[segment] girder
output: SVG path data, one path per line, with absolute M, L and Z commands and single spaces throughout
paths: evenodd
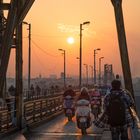
M 3 10 L 9 10 L 10 8 L 10 4 L 8 3 L 1 3 L 0 5 L 0 9 Z
M 20 15 L 19 13 L 18 17 L 17 21 L 18 20 L 17 22 L 18 24 L 22 22 L 30 9 L 35 1 L 36 0 L 26 0 L 22 9 L 21 10 Z
M 7 22 L 3 37 L 3 39 L 1 43 L 1 47 L 0 60 L 0 96 L 2 97 L 3 86 L 4 84 L 4 80 L 6 73 L 8 65 L 10 55 L 10 51 L 11 49 L 13 36 L 15 29 L 23 20 L 27 14 L 28 12 L 35 0 L 11 0 L 10 4 L 3 4 L 3 1 L 1 0 L 0 6 L 1 4 L 2 9 L 0 10 L 9 9 L 8 11 Z
M 10 55 L 10 51 L 11 41 L 13 37 L 14 30 L 16 21 L 17 10 L 16 3 L 17 5 L 17 0 L 12 0 L 11 5 L 11 7 L 9 11 L 7 19 L 7 23 L 6 30 L 5 30 L 2 42 L 2 47 L 0 58 L 1 59 L 0 64 L 0 78 L 1 76 L 0 83 L 0 94 L 1 94 L 3 90 L 4 80 L 6 73 L 9 60 Z
M 134 96 L 134 92 L 133 88 L 132 79 L 130 67 L 129 58 L 127 46 L 126 36 L 125 31 L 124 20 L 123 15 L 122 4 L 122 0 L 111 0 L 112 4 L 113 4 L 114 8 L 116 23 L 117 30 L 118 36 L 118 40 L 120 52 L 122 67 L 124 79 L 125 87 L 128 91 L 129 90 L 134 100 L 135 100 Z

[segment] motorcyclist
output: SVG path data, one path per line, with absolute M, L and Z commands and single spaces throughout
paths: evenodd
M 101 112 L 101 108 L 102 102 L 101 94 L 99 90 L 97 85 L 96 85 L 95 84 L 94 89 L 91 90 L 90 93 L 91 109 L 93 105 L 94 106 L 97 106 L 98 108 L 98 114 L 102 113 Z
M 91 118 L 90 115 L 90 106 L 89 108 L 90 103 L 90 99 L 88 89 L 86 87 L 82 87 L 84 88 L 81 88 L 81 92 L 79 93 L 81 93 L 77 101 L 76 106 L 77 104 L 76 113 L 77 125 L 79 125 L 79 123 L 78 123 L 81 116 L 85 116 L 89 119 L 86 120 L 88 120 L 87 125 L 88 128 L 90 125 Z
M 67 88 L 63 95 L 64 99 L 64 105 L 63 103 L 64 112 L 66 113 L 67 108 L 71 108 L 74 115 L 75 109 L 74 98 L 76 95 L 76 94 L 72 88 L 71 84 L 70 86 L 69 84 L 68 89 Z

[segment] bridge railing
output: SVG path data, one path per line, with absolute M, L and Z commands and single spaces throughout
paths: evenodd
M 32 125 L 53 116 L 54 115 L 58 115 L 56 114 L 62 112 L 63 106 L 63 102 L 62 93 L 64 92 L 60 91 L 48 90 L 47 92 L 45 91 L 37 95 L 37 94 L 30 96 L 30 92 L 26 91 L 24 92 L 23 97 L 23 108 L 24 112 L 23 114 L 25 121 L 26 124 L 28 125 Z M 10 131 L 17 128 L 16 125 L 16 114 L 15 103 L 15 99 L 14 95 L 13 97 L 9 96 L 11 97 L 7 97 L 5 101 L 7 101 L 2 105 L 0 105 L 0 134 L 3 133 Z
M 41 92 L 38 92 L 34 90 L 35 91 L 29 90 L 24 90 L 23 94 L 24 92 L 23 97 L 24 95 L 23 99 L 24 97 L 24 101 L 36 100 L 37 99 L 45 98 L 49 96 L 51 96 L 58 95 L 59 93 L 59 95 L 63 93 L 63 90 L 49 89 L 42 89 Z
M 10 99 L 9 97 L 7 100 L 6 98 L 6 103 L 0 107 L 0 133 L 4 133 L 4 132 L 12 130 L 16 128 L 16 124 L 14 123 L 16 123 L 15 116 L 16 112 L 15 107 L 14 109 L 15 103 L 14 98 Z
M 29 125 L 33 125 L 37 123 L 41 123 L 40 122 L 45 120 L 51 117 L 60 113 L 61 111 L 62 113 L 63 107 L 63 100 L 62 95 L 57 95 L 53 97 L 52 96 L 48 96 L 48 98 L 39 99 L 31 101 L 26 101 L 24 104 L 24 117 L 26 121 L 26 124 Z
M 63 112 L 63 91 L 61 90 L 42 90 L 42 92 L 38 94 L 38 93 L 35 92 L 33 95 L 30 91 L 25 90 L 23 93 L 23 115 L 25 122 L 26 125 L 30 126 L 50 118 Z M 14 96 L 10 96 L 6 98 L 6 101 L 4 105 L 0 106 L 0 134 L 3 133 L 10 131 L 8 130 L 12 131 L 12 130 L 17 128 L 16 123 L 16 117 L 15 98 Z M 75 90 L 76 92 L 80 90 Z

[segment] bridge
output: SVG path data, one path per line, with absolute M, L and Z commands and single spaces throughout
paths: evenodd
M 63 139 L 71 139 L 80 140 L 78 139 L 84 140 L 88 138 L 90 140 L 94 139 L 101 140 L 111 140 L 111 135 L 109 129 L 110 128 L 98 128 L 93 125 L 87 130 L 87 135 L 83 136 L 81 133 L 80 129 L 77 128 L 76 120 L 74 116 L 73 121 L 68 121 L 63 112 L 63 92 L 61 91 L 49 91 L 45 94 L 47 95 L 42 94 L 29 98 L 27 98 L 31 96 L 25 96 L 28 94 L 25 94 L 24 103 L 23 109 L 24 111 L 22 118 L 23 126 L 22 130 L 20 132 L 16 124 L 16 119 L 13 115 L 16 110 L 8 109 L 7 106 L 4 107 L 0 109 L 0 114 L 1 114 L 0 118 L 1 122 L 0 129 L 1 138 L 4 140 L 12 139 L 13 140 L 22 140 L 26 139 L 33 140 L 39 139 L 41 140 L 45 139 L 49 140 L 54 139 L 52 140 L 58 139 L 56 140 Z M 135 114 L 136 127 L 133 130 L 133 136 L 134 140 L 138 140 L 140 137 L 139 130 L 140 132 L 140 124 L 138 116 Z M 139 110 L 140 105 L 139 101 L 140 97 L 137 93 L 135 96 L 136 102 L 136 104 Z M 76 91 L 78 97 L 80 91 Z M 90 116 L 92 117 L 92 121 L 94 120 L 94 116 Z M 140 111 L 138 111 L 138 114 L 140 114 Z M 14 102 L 10 102 L 11 104 Z
M 96 128 L 93 124 L 88 130 L 88 135 L 82 136 L 79 130 L 76 125 L 75 117 L 72 122 L 68 122 L 65 117 L 63 111 L 63 99 L 62 95 L 65 89 L 57 90 L 53 89 L 42 92 L 38 95 L 39 94 L 33 94 L 30 90 L 24 91 L 23 88 L 23 69 L 22 62 L 23 64 L 22 47 L 22 43 L 23 39 L 22 34 L 22 24 L 25 17 L 35 1 L 36 0 L 12 0 L 8 3 L 3 2 L 3 0 L 0 0 L 0 95 L 1 99 L 0 110 L 0 135 L 1 139 L 7 139 L 20 140 L 25 139 L 29 140 L 40 139 L 45 139 L 50 140 L 61 139 L 66 140 L 64 139 L 86 140 L 84 139 L 110 140 L 111 138 L 110 132 L 108 128 L 102 129 Z M 133 115 L 135 115 L 136 127 L 133 131 L 133 136 L 135 140 L 140 139 L 139 131 L 140 127 L 139 120 L 140 110 L 140 106 L 139 101 L 140 97 L 138 93 L 133 89 L 132 80 L 129 62 L 127 47 L 124 25 L 122 7 L 122 0 L 111 0 L 114 7 L 116 23 L 118 35 L 119 46 L 121 58 L 125 87 L 127 89 L 131 92 L 132 96 L 135 100 L 136 109 L 137 113 Z M 4 83 L 8 66 L 10 55 L 13 48 L 16 50 L 16 93 L 15 98 L 11 97 L 6 97 L 6 93 L 4 90 Z M 75 89 L 78 97 L 79 91 L 81 84 Z M 4 16 L 4 12 L 6 9 L 8 12 L 7 17 Z M 82 78 L 79 73 L 80 79 L 79 83 L 81 83 Z M 15 104 L 16 108 L 12 108 Z M 94 117 L 91 118 L 94 120 Z

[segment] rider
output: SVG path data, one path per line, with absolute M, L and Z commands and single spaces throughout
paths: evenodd
M 91 121 L 90 114 L 90 110 L 89 106 L 90 102 L 89 92 L 87 88 L 86 87 L 82 87 L 84 88 L 81 88 L 80 94 L 81 93 L 77 101 L 77 102 L 76 117 L 78 123 L 79 121 L 79 119 L 81 115 L 83 116 L 87 116 L 88 117 L 87 121 L 88 119 L 88 128 L 90 125 L 90 119 Z
M 87 88 L 86 87 L 82 87 L 84 88 L 81 88 L 81 93 L 78 99 L 79 100 L 84 99 L 88 101 L 90 101 L 89 92 Z
M 93 87 L 95 88 L 90 91 L 90 95 L 91 107 L 93 105 L 97 105 L 99 110 L 98 110 L 100 114 L 101 112 L 101 105 L 102 103 L 101 94 L 99 90 L 97 85 L 96 85 Z
M 74 98 L 76 95 L 76 94 L 72 88 L 71 84 L 70 86 L 69 84 L 68 89 L 67 88 L 63 95 L 64 99 L 64 105 L 63 103 L 64 111 L 66 114 L 66 109 L 69 108 L 71 108 L 73 113 L 75 112 L 74 102 Z

